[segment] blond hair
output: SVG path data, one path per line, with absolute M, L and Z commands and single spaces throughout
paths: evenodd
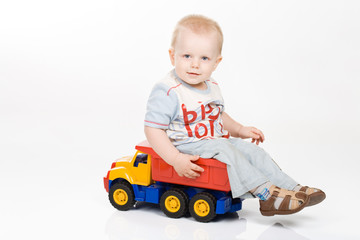
M 212 31 L 216 32 L 218 36 L 219 46 L 219 51 L 221 54 L 223 42 L 223 34 L 221 29 L 217 22 L 211 19 L 201 15 L 197 15 L 193 14 L 194 15 L 190 15 L 186 16 L 179 21 L 176 26 L 173 33 L 172 37 L 171 46 L 174 47 L 181 28 L 185 28 L 189 29 L 195 33 L 208 33 Z

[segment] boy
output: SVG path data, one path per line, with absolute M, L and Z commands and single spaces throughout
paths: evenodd
M 194 178 L 199 177 L 203 169 L 194 163 L 199 157 L 206 158 L 214 158 L 227 164 L 227 169 L 233 198 L 252 195 L 260 199 L 260 213 L 267 216 L 296 213 L 304 208 L 321 202 L 325 197 L 325 193 L 318 189 L 301 186 L 282 171 L 265 151 L 256 145 L 265 140 L 263 133 L 255 127 L 246 127 L 235 121 L 224 111 L 224 102 L 218 84 L 210 77 L 222 59 L 221 52 L 223 40 L 223 36 L 219 25 L 214 21 L 203 16 L 191 15 L 180 20 L 175 29 L 169 54 L 171 62 L 174 68 L 164 79 L 155 85 L 149 98 L 145 120 L 145 132 L 147 139 L 154 149 L 168 164 L 172 165 L 179 176 Z M 252 143 L 242 141 L 246 138 L 252 138 Z

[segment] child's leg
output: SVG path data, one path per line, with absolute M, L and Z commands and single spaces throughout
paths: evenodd
M 231 142 L 244 154 L 251 164 L 258 168 L 271 182 L 277 186 L 285 189 L 303 192 L 309 195 L 309 202 L 307 206 L 311 206 L 317 204 L 321 202 L 326 198 L 326 194 L 322 190 L 315 188 L 303 187 L 302 185 L 295 183 L 297 182 L 283 172 L 270 156 L 269 154 L 255 144 L 247 142 L 241 139 L 230 139 Z
M 177 147 L 179 151 L 187 154 L 198 155 L 203 158 L 214 158 L 226 164 L 231 188 L 233 197 L 239 197 L 269 180 L 264 174 L 251 164 L 239 150 L 227 139 L 215 139 L 211 140 L 203 140 L 195 143 L 185 144 L 178 146 Z
M 242 152 L 251 164 L 265 175 L 272 183 L 281 188 L 292 190 L 298 185 L 298 183 L 281 170 L 279 166 L 277 165 L 268 153 L 254 143 L 247 142 L 241 139 L 237 138 L 231 138 L 230 140 L 233 145 L 241 152 Z
M 278 188 L 274 184 L 270 183 L 268 177 L 263 174 L 258 168 L 251 164 L 249 160 L 227 139 L 216 139 L 214 140 L 205 140 L 195 143 L 186 144 L 177 146 L 178 150 L 184 153 L 198 155 L 203 158 L 214 158 L 227 164 L 227 168 L 233 197 L 239 197 L 252 190 L 259 191 L 266 191 L 269 193 L 265 198 L 264 195 L 254 194 L 260 199 L 260 210 L 263 215 L 271 216 L 275 214 L 289 214 L 297 212 L 304 208 L 308 202 L 308 198 L 306 194 Z

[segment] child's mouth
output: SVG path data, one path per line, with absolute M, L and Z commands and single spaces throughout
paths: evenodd
M 189 75 L 197 76 L 201 74 L 198 73 L 188 72 Z

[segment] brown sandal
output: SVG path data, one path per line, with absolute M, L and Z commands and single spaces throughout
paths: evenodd
M 273 193 L 267 201 L 260 200 L 260 211 L 262 215 L 267 216 L 272 216 L 276 214 L 280 215 L 284 215 L 291 214 L 298 212 L 308 205 L 309 200 L 309 196 L 303 192 L 292 191 L 280 188 L 275 186 L 271 186 L 269 191 Z M 278 197 L 284 198 L 283 199 L 278 209 L 274 207 L 275 201 Z M 291 200 L 291 205 L 289 204 Z
M 317 204 L 323 201 L 326 197 L 326 195 L 322 190 L 314 188 L 311 188 L 307 186 L 303 186 L 299 191 L 306 193 L 309 197 L 309 202 L 307 206 L 312 206 Z

